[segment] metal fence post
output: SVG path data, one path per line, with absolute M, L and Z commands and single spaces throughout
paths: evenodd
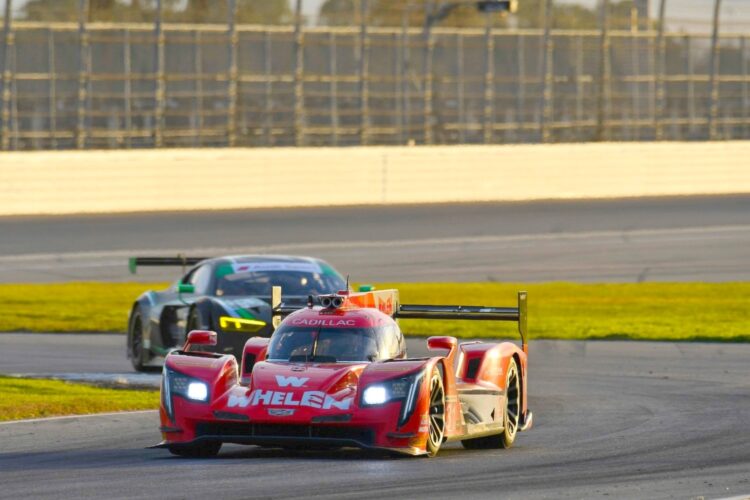
M 491 144 L 493 140 L 494 116 L 494 38 L 492 32 L 492 20 L 490 15 L 486 15 L 485 36 L 485 67 L 483 113 L 483 140 L 484 144 Z
M 634 5 L 631 9 L 631 61 L 633 72 L 631 76 L 633 82 L 632 87 L 632 98 L 633 104 L 631 124 L 631 132 L 636 140 L 640 140 L 640 67 L 639 48 L 640 48 L 638 8 Z
M 194 70 L 196 75 L 195 82 L 195 89 L 196 95 L 195 97 L 194 108 L 196 115 L 196 127 L 195 142 L 201 147 L 203 140 L 202 130 L 204 122 L 203 117 L 204 113 L 203 92 L 203 67 L 202 34 L 200 30 L 196 30 L 194 42 L 195 43 L 194 64 Z
M 369 88 L 368 84 L 369 72 L 368 55 L 369 49 L 368 28 L 367 24 L 368 4 L 367 0 L 359 0 L 360 8 L 360 27 L 358 47 L 359 71 L 358 70 L 359 88 L 360 112 L 360 127 L 359 131 L 360 139 L 360 145 L 367 145 L 369 140 Z
M 265 106 L 264 115 L 264 128 L 266 139 L 265 147 L 272 146 L 274 141 L 273 138 L 273 106 L 272 57 L 272 40 L 270 32 L 267 29 L 264 33 L 264 76 L 265 80 L 264 97 Z
M 57 149 L 57 138 L 56 127 L 57 123 L 56 108 L 57 103 L 56 90 L 56 58 L 54 36 L 54 32 L 52 28 L 48 28 L 47 34 L 48 68 L 49 72 L 48 91 L 49 89 L 48 100 L 49 126 L 50 142 L 52 149 Z
M 543 49 L 542 68 L 541 75 L 543 79 L 543 87 L 540 105 L 541 109 L 540 118 L 540 124 L 541 138 L 543 143 L 549 142 L 551 137 L 550 128 L 550 123 L 553 119 L 552 112 L 552 93 L 554 68 L 553 67 L 553 43 L 551 39 L 550 33 L 552 21 L 552 14 L 553 0 L 546 0 L 544 6 L 543 14 L 544 18 L 544 31 L 542 43 Z
M 665 63 L 665 55 L 666 49 L 664 37 L 666 4 L 668 0 L 660 0 L 658 23 L 657 36 L 655 47 L 656 54 L 653 56 L 655 61 L 656 73 L 655 77 L 656 83 L 656 91 L 654 97 L 656 101 L 654 117 L 654 121 L 655 137 L 657 141 L 663 140 L 663 118 L 665 111 L 665 90 L 664 85 Z
M 402 14 L 402 69 L 399 76 L 402 86 L 403 110 L 401 128 L 401 143 L 405 144 L 409 141 L 411 132 L 411 122 L 410 117 L 411 111 L 409 85 L 408 77 L 410 69 L 410 54 L 408 26 L 408 15 L 412 6 L 410 1 Z
M 0 61 L 0 150 L 9 150 L 10 118 L 10 102 L 11 92 L 9 87 L 11 75 L 9 60 L 12 41 L 11 21 L 12 11 L 12 0 L 6 0 L 4 12 L 3 33 L 2 37 L 3 43 L 3 49 L 0 53 L 1 58 Z
M 90 64 L 89 37 L 87 31 L 87 20 L 89 9 L 89 5 L 88 0 L 79 0 L 79 20 L 78 24 L 79 42 L 79 67 L 78 82 L 77 105 L 77 116 L 76 147 L 83 150 L 86 146 L 87 134 L 87 126 L 86 105 L 88 84 L 91 68 Z
M 605 141 L 609 140 L 609 118 L 610 94 L 609 90 L 610 82 L 610 41 L 608 29 L 608 20 L 609 0 L 600 0 L 601 4 L 600 11 L 600 36 L 599 73 L 597 97 L 597 141 Z
M 517 72 L 516 101 L 516 115 L 517 129 L 516 140 L 520 140 L 522 136 L 521 130 L 523 125 L 525 124 L 525 76 L 526 73 L 525 68 L 526 64 L 525 57 L 525 38 L 523 35 L 519 34 L 517 39 L 518 47 L 516 64 L 517 62 Z
M 433 110 L 432 107 L 433 77 L 432 73 L 433 69 L 433 58 L 434 42 L 432 32 L 433 0 L 425 0 L 425 6 L 424 45 L 424 61 L 423 70 L 424 74 L 423 95 L 423 107 L 424 114 L 423 118 L 424 134 L 424 143 L 429 145 L 434 143 L 432 125 Z
M 302 146 L 304 143 L 304 84 L 303 80 L 304 74 L 304 60 L 303 45 L 302 20 L 302 0 L 296 0 L 294 19 L 294 57 L 293 61 L 294 65 L 294 141 L 296 146 Z
M 465 114 L 465 85 L 464 80 L 465 76 L 464 61 L 464 35 L 460 34 L 456 34 L 456 46 L 457 52 L 456 56 L 457 68 L 457 101 L 459 141 L 462 144 L 466 143 Z
M 403 96 L 401 92 L 402 88 L 401 75 L 401 68 L 403 67 L 402 52 L 399 42 L 400 38 L 400 34 L 394 31 L 392 35 L 392 40 L 394 52 L 393 57 L 393 66 L 392 70 L 394 87 L 393 88 L 394 95 L 393 102 L 395 109 L 394 131 L 393 140 L 394 144 L 401 144 L 403 120 Z
M 165 108 L 166 104 L 165 100 L 166 96 L 165 65 L 165 38 L 162 21 L 163 11 L 162 0 L 157 0 L 154 32 L 156 44 L 155 47 L 155 62 L 156 66 L 155 71 L 155 112 L 154 135 L 154 142 L 156 147 L 163 147 L 163 135 L 165 123 Z
M 687 83 L 687 104 L 689 120 L 689 132 L 691 136 L 694 134 L 696 125 L 695 93 L 694 72 L 693 65 L 691 37 L 687 34 L 685 37 L 686 65 Z
M 337 47 L 335 34 L 332 30 L 329 34 L 329 64 L 330 84 L 329 88 L 330 92 L 330 101 L 329 105 L 331 117 L 332 137 L 333 146 L 339 146 L 339 126 L 337 73 L 338 75 L 337 60 Z
M 709 96 L 709 110 L 708 117 L 709 139 L 714 140 L 718 139 L 718 132 L 716 123 L 718 116 L 719 86 L 717 79 L 717 75 L 719 71 L 719 45 L 718 41 L 719 29 L 719 21 L 721 0 L 714 0 L 713 21 L 710 55 Z
M 132 81 L 131 77 L 132 71 L 131 38 L 131 31 L 126 28 L 124 32 L 124 71 L 125 75 L 124 88 L 125 125 L 125 144 L 127 148 L 132 148 L 132 134 L 133 130 L 132 123 Z
M 750 128 L 749 115 L 748 107 L 750 107 L 750 98 L 748 86 L 748 65 L 747 40 L 747 36 L 743 36 L 741 39 L 740 51 L 741 63 L 742 85 L 742 107 L 743 128 L 742 126 L 743 133 L 742 137 L 747 139 Z
M 576 121 L 578 125 L 576 136 L 577 134 L 576 140 L 581 141 L 583 136 L 583 128 L 582 126 L 583 118 L 584 85 L 583 79 L 584 65 L 583 42 L 583 36 L 579 35 L 576 41 L 575 72 L 576 70 Z
M 228 0 L 228 38 L 229 60 L 227 108 L 227 138 L 229 147 L 236 147 L 237 137 L 237 116 L 238 94 L 238 46 L 239 38 L 236 28 L 237 0 Z

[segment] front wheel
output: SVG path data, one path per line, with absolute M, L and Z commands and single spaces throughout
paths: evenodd
M 430 379 L 429 408 L 429 431 L 426 446 L 427 455 L 431 457 L 435 456 L 438 452 L 442 444 L 445 430 L 445 396 L 443 383 L 441 375 L 438 370 L 434 370 Z
M 178 456 L 190 458 L 208 458 L 216 456 L 220 450 L 223 443 L 211 441 L 209 442 L 205 442 L 189 445 L 169 446 L 168 449 L 171 454 Z
M 128 352 L 133 368 L 137 371 L 142 372 L 147 370 L 146 364 L 148 361 L 148 353 L 145 348 L 144 335 L 143 315 L 139 307 L 136 307 L 131 316 L 129 327 L 128 344 Z

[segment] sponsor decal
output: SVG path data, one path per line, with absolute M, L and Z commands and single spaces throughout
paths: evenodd
M 240 396 L 230 395 L 228 403 L 228 408 L 237 407 L 244 408 L 250 406 L 273 406 L 296 407 L 308 407 L 321 409 L 325 410 L 334 409 L 346 410 L 350 408 L 353 398 L 351 397 L 338 400 L 327 394 L 321 391 L 308 391 L 296 394 L 291 392 L 255 389 L 248 396 L 244 395 Z
M 292 320 L 292 325 L 309 326 L 327 326 L 331 327 L 346 326 L 356 326 L 356 321 L 352 319 L 347 319 L 325 318 L 319 319 L 315 318 L 311 319 L 301 318 L 297 318 Z
M 294 414 L 295 410 L 293 409 L 278 409 L 274 408 L 274 409 L 269 408 L 268 410 L 268 414 L 272 416 L 290 416 Z
M 419 428 L 418 427 L 418 432 L 421 433 L 428 432 L 429 430 L 429 415 L 424 414 L 426 415 L 422 415 Z
M 302 387 L 309 378 L 307 377 L 301 377 L 303 378 L 291 376 L 287 377 L 280 375 L 276 375 L 276 379 L 277 383 L 280 387 L 290 387 L 288 386 L 297 387 Z
M 234 273 L 253 272 L 286 271 L 308 273 L 313 274 L 317 274 L 321 272 L 320 267 L 314 263 L 282 262 L 271 261 L 269 262 L 260 262 L 238 263 L 232 264 Z

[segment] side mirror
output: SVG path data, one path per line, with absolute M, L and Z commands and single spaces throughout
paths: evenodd
M 368 292 L 376 290 L 374 285 L 367 284 L 363 284 L 358 287 L 358 292 Z
M 191 294 L 195 293 L 195 286 L 192 284 L 180 283 L 178 286 L 178 293 L 183 294 Z
M 202 330 L 194 330 L 189 332 L 188 336 L 183 348 L 184 351 L 188 351 L 192 345 L 200 345 L 215 346 L 217 343 L 217 336 L 216 332 L 212 331 Z
M 449 350 L 445 357 L 447 362 L 447 367 L 454 367 L 458 343 L 456 337 L 446 336 L 436 336 L 432 337 L 429 337 L 427 341 L 428 350 L 435 350 L 442 349 Z
M 457 340 L 455 337 L 447 336 L 434 336 L 428 338 L 427 343 L 428 349 L 432 350 L 443 349 L 450 351 L 456 350 L 457 344 Z

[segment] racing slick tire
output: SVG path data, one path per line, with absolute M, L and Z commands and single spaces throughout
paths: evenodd
M 503 414 L 503 432 L 498 435 L 493 435 L 474 439 L 462 440 L 463 447 L 467 449 L 484 449 L 509 448 L 513 445 L 519 426 L 520 408 L 521 404 L 520 393 L 521 382 L 517 366 L 515 359 L 511 359 L 506 376 L 506 395 L 507 393 L 506 405 Z
M 140 307 L 136 306 L 134 309 L 130 319 L 128 333 L 128 352 L 133 368 L 137 371 L 141 372 L 148 371 L 146 364 L 149 359 L 149 355 L 144 346 L 144 339 L 143 316 Z
M 216 456 L 219 452 L 222 446 L 222 442 L 212 441 L 204 442 L 191 445 L 169 446 L 168 449 L 171 454 L 182 457 L 191 458 L 208 458 Z
M 427 457 L 434 457 L 438 452 L 443 442 L 445 427 L 445 394 L 443 382 L 440 370 L 434 369 L 430 378 L 429 407 L 429 427 L 426 445 Z

